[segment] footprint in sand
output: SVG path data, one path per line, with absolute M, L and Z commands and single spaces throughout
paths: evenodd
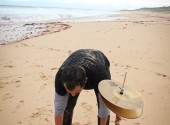
M 47 76 L 44 75 L 44 73 L 40 72 L 40 75 L 41 79 L 46 80 L 48 80 Z
M 17 109 L 23 106 L 24 105 L 24 101 L 22 100 L 18 103 L 17 108 Z
M 57 67 L 53 67 L 55 68 L 51 68 L 51 70 L 56 70 L 60 68 Z
M 37 108 L 38 111 L 37 111 L 33 113 L 32 113 L 31 117 L 34 118 L 40 117 L 42 115 L 48 115 L 47 112 L 47 108 L 46 110 L 43 106 L 42 108 Z
M 19 80 L 15 80 L 14 83 L 15 81 L 15 85 L 17 88 L 21 86 L 20 82 L 22 81 Z
M 4 101 L 10 98 L 14 97 L 15 96 L 11 96 L 10 93 L 7 93 L 0 98 Z
M 86 103 L 81 103 L 81 107 L 82 107 L 88 111 L 91 111 L 92 110 L 92 106 Z
M 35 65 L 31 67 L 43 68 L 43 65 Z
M 141 124 L 138 122 L 132 124 L 139 125 Z
M 70 50 L 68 50 L 69 55 L 70 55 L 72 51 Z
M 10 65 L 6 65 L 3 67 L 10 68 L 14 68 L 14 66 Z
M 163 77 L 167 77 L 167 75 L 159 73 L 156 73 L 156 75 Z
M 4 83 L 0 83 L 0 89 L 5 87 L 5 84 Z
M 21 46 L 28 46 L 28 44 L 22 43 L 21 42 Z
M 47 85 L 48 84 L 44 84 L 40 86 L 40 89 L 44 89 Z

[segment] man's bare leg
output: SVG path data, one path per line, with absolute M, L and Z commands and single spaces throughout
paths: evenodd
M 106 125 L 107 123 L 107 121 L 108 117 L 103 117 L 105 118 L 100 118 L 100 125 Z
M 121 117 L 117 115 L 116 114 L 115 125 L 120 125 Z
M 62 125 L 63 119 L 63 114 L 55 116 L 55 125 Z
M 110 121 L 110 114 L 108 117 L 104 117 L 102 118 L 98 117 L 98 125 L 109 125 Z

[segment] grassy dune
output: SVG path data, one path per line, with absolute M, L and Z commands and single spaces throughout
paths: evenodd
M 137 9 L 135 10 L 142 11 L 146 11 L 159 12 L 170 12 L 170 6 L 168 7 L 163 7 L 149 8 L 145 8 Z

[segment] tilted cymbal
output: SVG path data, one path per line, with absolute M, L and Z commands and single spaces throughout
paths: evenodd
M 123 94 L 120 94 L 121 89 L 122 89 L 120 84 L 116 84 L 114 81 L 110 80 L 104 80 L 100 82 L 98 87 L 101 95 L 102 97 L 103 102 L 105 103 L 108 108 L 116 114 L 122 117 L 129 118 L 131 119 L 140 117 L 143 111 L 144 102 L 142 97 L 141 94 L 134 89 L 131 88 L 127 86 L 124 86 L 124 89 Z

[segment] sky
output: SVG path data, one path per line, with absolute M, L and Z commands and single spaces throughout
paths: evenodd
M 170 6 L 170 0 L 0 0 L 0 5 L 14 5 L 31 6 L 40 6 L 55 7 L 59 7 L 76 8 L 93 9 L 105 9 L 114 10 L 131 9 L 136 9 L 146 7 L 155 7 Z

